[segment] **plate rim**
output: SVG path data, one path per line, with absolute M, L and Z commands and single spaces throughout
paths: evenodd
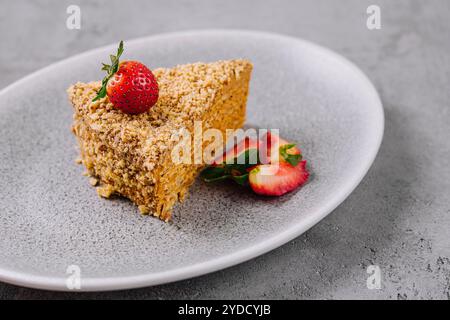
M 269 238 L 258 244 L 206 261 L 167 271 L 128 276 L 108 277 L 81 278 L 81 289 L 71 290 L 66 286 L 66 279 L 62 277 L 36 275 L 3 268 L 0 264 L 0 281 L 25 287 L 49 290 L 75 292 L 108 291 L 138 288 L 163 284 L 191 278 L 221 270 L 244 262 L 271 251 L 296 238 L 312 227 L 328 215 L 346 199 L 356 188 L 365 176 L 375 160 L 383 139 L 385 122 L 383 105 L 377 90 L 365 73 L 352 62 L 338 53 L 327 48 L 304 39 L 272 32 L 246 29 L 190 29 L 190 30 L 170 32 L 135 38 L 127 41 L 129 43 L 136 43 L 163 38 L 168 38 L 181 35 L 190 36 L 221 33 L 231 36 L 251 36 L 280 38 L 288 41 L 299 42 L 307 46 L 312 47 L 336 59 L 351 69 L 365 84 L 368 89 L 373 91 L 378 107 L 374 107 L 374 125 L 378 130 L 374 133 L 375 137 L 373 144 L 363 160 L 364 164 L 359 167 L 348 180 L 343 183 L 344 187 L 335 192 L 325 204 L 288 229 Z M 51 64 L 27 75 L 0 90 L 0 99 L 9 91 L 20 85 L 27 80 L 73 60 L 116 46 L 116 44 L 109 44 L 74 55 Z

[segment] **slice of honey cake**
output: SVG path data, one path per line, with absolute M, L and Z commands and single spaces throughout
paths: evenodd
M 82 162 L 92 177 L 100 181 L 97 191 L 100 196 L 105 197 L 116 194 L 129 198 L 137 205 L 142 213 L 149 213 L 166 221 L 170 219 L 172 209 L 175 203 L 183 199 L 202 166 L 201 164 L 178 164 L 173 161 L 171 152 L 179 141 L 177 134 L 183 128 L 193 135 L 195 121 L 201 121 L 203 129 L 214 128 L 221 130 L 241 128 L 245 120 L 246 104 L 252 67 L 251 62 L 244 60 L 232 60 L 209 63 L 197 63 L 177 66 L 169 69 L 163 68 L 152 70 L 160 91 L 156 104 L 147 111 L 139 114 L 127 114 L 115 108 L 107 95 L 94 101 L 102 87 L 102 82 L 77 83 L 68 89 L 68 95 L 74 109 L 74 121 L 72 130 L 78 141 Z

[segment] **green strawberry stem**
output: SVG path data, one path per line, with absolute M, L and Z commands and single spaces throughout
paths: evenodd
M 106 64 L 102 62 L 102 70 L 107 72 L 107 75 L 103 78 L 102 82 L 102 86 L 98 93 L 96 97 L 92 100 L 93 102 L 97 100 L 105 97 L 107 92 L 106 87 L 108 82 L 114 75 L 118 70 L 119 66 L 119 59 L 124 50 L 123 47 L 123 41 L 120 41 L 118 49 L 116 55 L 110 55 L 111 65 Z
M 301 161 L 302 157 L 302 155 L 300 154 L 290 154 L 286 151 L 294 147 L 295 147 L 296 144 L 287 144 L 285 145 L 284 145 L 279 148 L 280 154 L 288 163 L 295 167 Z

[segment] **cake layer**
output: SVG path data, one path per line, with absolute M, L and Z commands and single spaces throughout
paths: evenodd
M 222 131 L 241 127 L 245 120 L 245 110 L 252 64 L 245 60 L 233 60 L 210 63 L 197 63 L 179 66 L 169 69 L 160 68 L 153 71 L 159 85 L 159 98 L 157 104 L 145 113 L 137 115 L 129 115 L 115 109 L 106 97 L 95 102 L 91 102 L 101 86 L 101 82 L 77 83 L 68 89 L 69 98 L 74 108 L 74 116 L 73 131 L 78 140 L 82 161 L 92 176 L 98 178 L 102 185 L 97 189 L 100 195 L 106 197 L 117 194 L 127 197 L 135 203 L 143 213 L 150 213 L 164 220 L 170 220 L 172 207 L 178 200 L 182 200 L 202 165 L 198 164 L 175 164 L 171 156 L 171 149 L 179 142 L 177 134 L 182 128 L 193 134 L 195 121 L 201 121 L 203 129 L 216 128 Z

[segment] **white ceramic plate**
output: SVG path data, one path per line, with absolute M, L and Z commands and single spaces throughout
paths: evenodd
M 281 135 L 300 144 L 312 174 L 310 182 L 297 191 L 279 198 L 267 199 L 242 190 L 231 184 L 207 185 L 198 180 L 186 202 L 176 207 L 173 223 L 164 223 L 154 218 L 141 216 L 130 202 L 122 199 L 100 200 L 82 173 L 83 169 L 73 163 L 77 153 L 70 129 L 72 112 L 64 91 L 73 82 L 101 79 L 100 63 L 116 50 L 116 44 L 91 51 L 54 64 L 11 85 L 0 92 L 0 194 L 1 204 L 0 227 L 0 280 L 24 286 L 66 291 L 67 268 L 73 264 L 81 270 L 81 291 L 106 290 L 140 287 L 164 283 L 201 275 L 239 263 L 267 252 L 298 236 L 326 216 L 348 196 L 366 174 L 376 155 L 382 139 L 384 122 L 382 106 L 376 91 L 364 74 L 352 64 L 337 54 L 308 42 L 280 35 L 245 31 L 210 30 L 166 34 L 125 42 L 124 58 L 140 60 L 151 68 L 200 61 L 237 58 L 248 58 L 255 64 L 248 106 L 248 122 L 263 128 L 279 128 Z

